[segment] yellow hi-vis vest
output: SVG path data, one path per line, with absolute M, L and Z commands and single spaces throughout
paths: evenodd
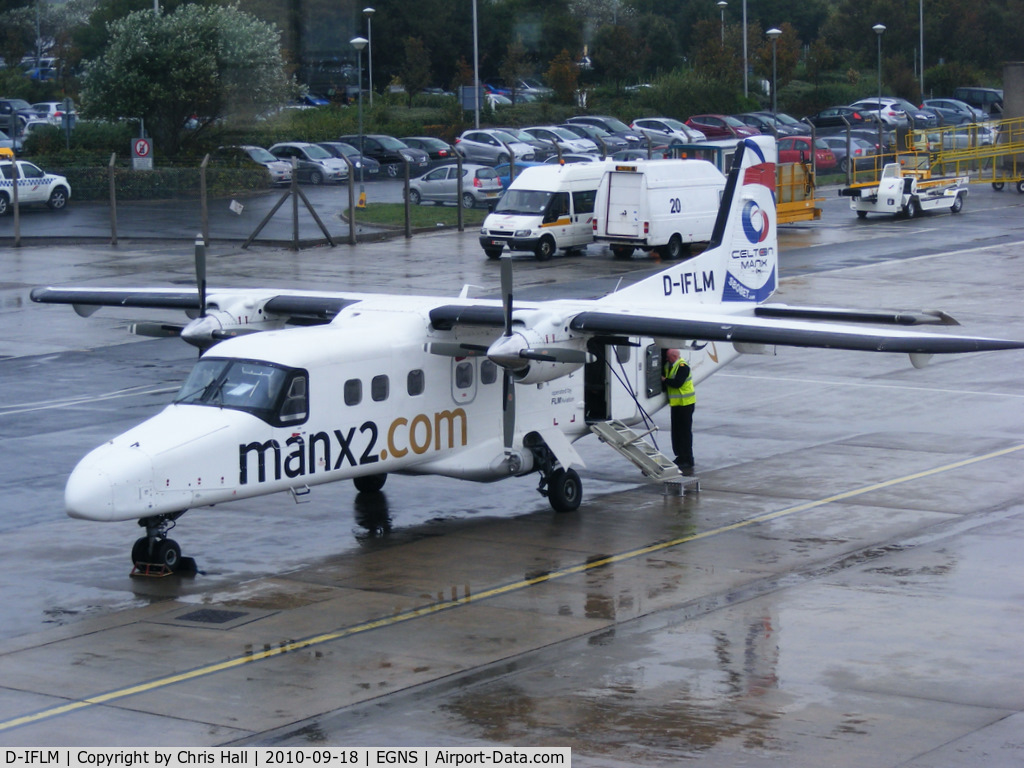
M 666 392 L 670 406 L 683 405 L 694 405 L 696 400 L 694 386 L 691 371 L 681 387 L 666 386 Z M 666 379 L 670 380 L 673 378 L 684 361 L 680 359 L 673 364 L 666 366 Z

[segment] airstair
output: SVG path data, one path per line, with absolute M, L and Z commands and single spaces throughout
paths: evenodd
M 618 452 L 639 468 L 646 477 L 665 483 L 665 494 L 677 495 L 684 490 L 699 491 L 699 479 L 694 476 L 684 476 L 677 465 L 644 438 L 658 430 L 656 426 L 640 434 L 619 420 L 610 420 L 590 424 L 590 429 L 602 441 Z

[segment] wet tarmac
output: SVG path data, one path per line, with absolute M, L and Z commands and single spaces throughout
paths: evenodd
M 106 310 L 84 321 L 65 308 L 25 305 L 26 286 L 51 282 L 117 284 L 189 279 L 190 250 L 63 248 L 10 252 L 0 315 L 0 374 L 7 401 L 0 414 L 4 443 L 0 651 L 0 745 L 571 745 L 575 765 L 869 766 L 1024 766 L 1024 671 L 1021 545 L 1024 540 L 1024 398 L 1020 352 L 940 358 L 918 371 L 902 356 L 805 350 L 742 359 L 701 387 L 696 422 L 700 493 L 665 497 L 614 452 L 583 440 L 585 503 L 577 514 L 553 515 L 528 478 L 489 486 L 426 478 L 392 478 L 380 499 L 366 500 L 347 487 L 319 489 L 308 505 L 281 496 L 188 514 L 174 534 L 205 571 L 195 577 L 145 581 L 126 576 L 132 524 L 100 525 L 68 520 L 59 509 L 64 476 L 86 449 L 157 410 L 195 358 L 177 342 L 126 340 L 124 318 Z M 793 303 L 947 309 L 972 333 L 1024 338 L 1019 307 L 1024 249 L 1013 197 L 999 231 L 972 214 L 850 227 L 834 219 L 814 233 L 786 232 L 790 270 L 777 299 Z M 211 266 L 212 282 L 455 293 L 465 281 L 493 292 L 498 274 L 470 233 L 308 252 L 219 253 Z M 592 294 L 655 265 L 638 259 L 622 263 L 599 251 L 583 258 L 517 264 L 517 281 L 527 292 Z

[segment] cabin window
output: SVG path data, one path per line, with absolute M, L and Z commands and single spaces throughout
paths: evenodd
M 373 401 L 378 402 L 386 400 L 389 395 L 389 377 L 386 375 L 377 375 L 371 381 L 371 397 Z
M 174 399 L 175 404 L 217 407 L 247 412 L 275 426 L 298 423 L 308 417 L 308 375 L 304 370 L 288 368 L 268 362 L 211 357 L 199 360 Z
M 407 376 L 407 391 L 410 396 L 417 396 L 423 393 L 425 388 L 425 375 L 423 369 L 416 369 L 409 372 Z
M 344 401 L 346 405 L 352 406 L 357 405 L 361 402 L 362 396 L 362 383 L 360 379 L 350 379 L 345 382 L 344 387 Z
M 473 372 L 473 366 L 472 362 L 465 361 L 457 364 L 455 371 L 455 384 L 457 389 L 467 389 L 472 387 L 474 379 Z
M 481 384 L 493 384 L 497 379 L 497 366 L 493 361 L 486 359 L 481 362 L 480 369 L 480 380 Z

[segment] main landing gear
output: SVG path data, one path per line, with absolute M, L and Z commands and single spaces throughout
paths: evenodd
M 547 499 L 555 512 L 570 512 L 578 509 L 582 500 L 582 482 L 577 472 L 572 468 L 567 469 L 558 464 L 556 457 L 542 441 L 538 440 L 535 444 L 529 445 L 535 459 L 535 467 L 541 476 L 537 491 Z
M 174 573 L 196 573 L 196 565 L 194 559 L 182 556 L 179 545 L 173 540 L 167 538 L 167 533 L 176 525 L 175 521 L 186 512 L 184 511 L 139 519 L 139 525 L 146 528 L 146 535 L 136 540 L 132 548 L 131 554 L 133 565 L 132 575 L 151 576 L 165 576 Z

